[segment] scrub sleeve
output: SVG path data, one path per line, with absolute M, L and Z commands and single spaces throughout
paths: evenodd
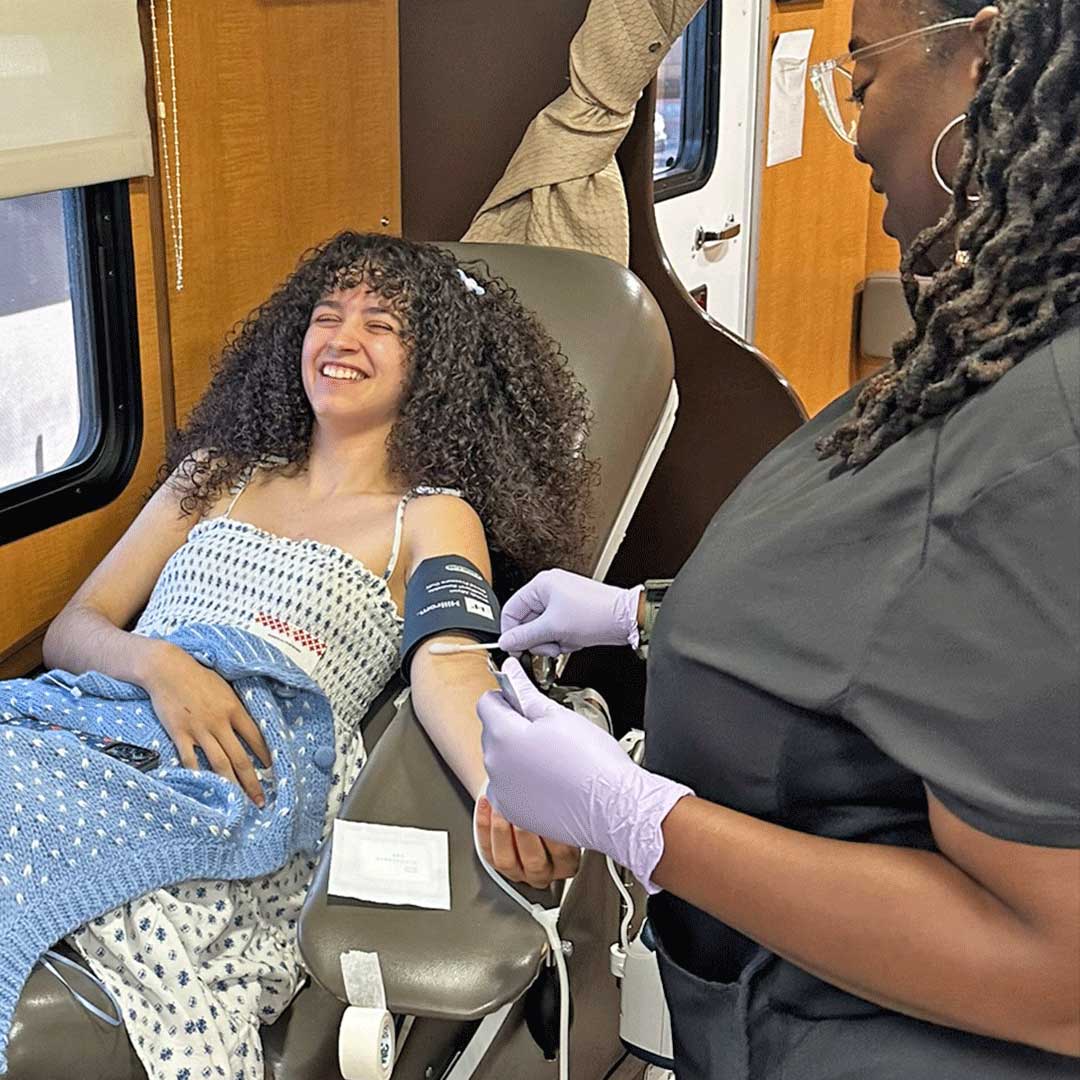
M 796 830 L 839 839 L 934 850 L 925 797 L 927 788 L 964 822 L 993 836 L 1032 845 L 1080 847 L 1080 333 L 1075 316 L 1054 340 L 1032 353 L 994 385 L 910 434 L 862 470 L 845 470 L 817 459 L 813 444 L 851 408 L 856 392 L 845 395 L 764 459 L 723 506 L 665 599 L 649 647 L 646 767 L 692 786 L 702 797 Z M 678 1080 L 1054 1080 L 1079 1074 L 1073 1059 L 912 1019 L 841 991 L 778 957 L 685 902 L 661 892 L 649 905 L 671 1011 Z

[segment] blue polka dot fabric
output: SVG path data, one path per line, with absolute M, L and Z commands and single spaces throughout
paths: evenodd
M 57 939 L 82 927 L 75 940 L 113 989 L 120 985 L 127 1032 L 145 1064 L 153 1043 L 153 1076 L 181 1080 L 207 1076 L 262 1077 L 257 1020 L 274 1016 L 296 989 L 295 920 L 317 848 L 324 835 L 329 793 L 335 779 L 335 725 L 330 703 L 318 684 L 264 640 L 235 626 L 191 625 L 169 634 L 169 639 L 228 680 L 258 725 L 272 754 L 272 768 L 260 772 L 267 803 L 261 811 L 232 783 L 210 772 L 184 770 L 143 689 L 96 673 L 76 677 L 62 672 L 0 684 L 0 1004 L 0 1073 L 14 1006 L 33 964 Z M 145 774 L 87 746 L 67 729 L 119 739 L 159 751 L 161 767 Z M 22 716 L 49 722 L 57 730 L 44 731 L 16 726 Z M 229 958 L 239 948 L 248 960 L 239 971 Z M 194 964 L 187 940 L 199 943 Z

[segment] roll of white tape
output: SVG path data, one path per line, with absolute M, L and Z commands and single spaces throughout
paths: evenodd
M 393 1019 L 387 1011 L 381 1009 L 350 1006 L 344 1012 L 339 1031 L 339 1066 L 344 1080 L 389 1080 L 393 1070 L 395 1051 L 395 1035 Z

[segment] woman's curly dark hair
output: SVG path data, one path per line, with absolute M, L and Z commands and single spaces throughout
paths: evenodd
M 185 513 L 203 512 L 255 466 L 276 469 L 303 467 L 307 460 L 314 419 L 301 379 L 300 350 L 314 304 L 331 291 L 367 285 L 400 317 L 409 364 L 400 412 L 388 440 L 389 468 L 409 486 L 457 487 L 483 521 L 500 591 L 551 565 L 580 567 L 588 538 L 588 508 L 597 468 L 582 452 L 590 418 L 586 397 L 560 348 L 506 283 L 469 263 L 468 271 L 484 293 L 466 288 L 455 256 L 434 246 L 381 235 L 345 231 L 304 254 L 289 279 L 229 334 L 207 391 L 172 442 L 162 476 L 172 475 Z

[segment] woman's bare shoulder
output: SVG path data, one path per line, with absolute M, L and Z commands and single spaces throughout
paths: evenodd
M 484 572 L 490 575 L 490 558 L 483 525 L 479 515 L 465 499 L 456 495 L 439 492 L 414 496 L 409 503 L 405 519 L 404 543 L 408 554 L 408 567 L 410 572 L 423 559 L 443 554 L 455 554 L 468 558 Z

